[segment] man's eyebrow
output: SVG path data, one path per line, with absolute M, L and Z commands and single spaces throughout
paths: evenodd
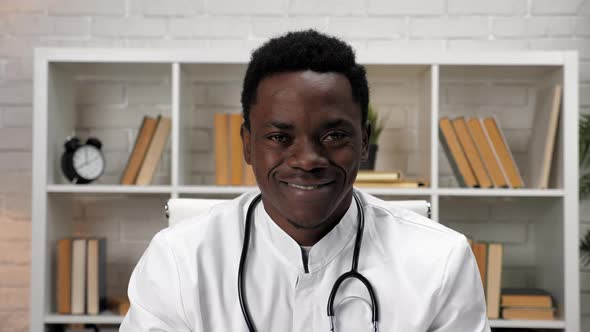
M 284 130 L 293 129 L 294 127 L 293 125 L 288 123 L 282 122 L 273 121 L 268 123 L 267 123 L 263 126 L 266 127 L 272 127 Z
M 352 123 L 350 121 L 343 119 L 335 119 L 333 120 L 327 121 L 326 123 L 322 124 L 322 127 L 325 128 L 345 127 L 353 127 Z

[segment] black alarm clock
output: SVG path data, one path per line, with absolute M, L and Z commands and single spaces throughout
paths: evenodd
M 62 172 L 69 181 L 75 184 L 87 184 L 92 182 L 99 178 L 104 172 L 106 163 L 104 156 L 101 150 L 102 144 L 97 138 L 88 138 L 85 144 L 81 144 L 80 140 L 75 137 L 69 137 L 64 145 L 65 149 L 61 159 L 61 164 Z

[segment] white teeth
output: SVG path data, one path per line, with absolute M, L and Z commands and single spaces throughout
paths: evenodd
M 306 186 L 300 185 L 289 183 L 287 184 L 290 186 L 298 189 L 307 190 L 311 190 L 316 189 L 320 186 Z

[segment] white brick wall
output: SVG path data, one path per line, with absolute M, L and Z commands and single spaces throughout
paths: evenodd
M 31 152 L 33 48 L 39 46 L 163 47 L 218 48 L 229 51 L 257 46 L 268 37 L 290 30 L 312 27 L 344 37 L 358 50 L 393 54 L 401 49 L 422 51 L 457 50 L 517 50 L 576 49 L 580 51 L 581 111 L 590 114 L 590 1 L 574 0 L 415 0 L 320 1 L 306 0 L 207 1 L 203 0 L 2 0 L 0 4 L 0 322 L 0 331 L 26 331 L 28 326 L 28 285 L 30 265 Z M 108 167 L 103 183 L 117 183 L 143 115 L 170 114 L 170 78 L 154 75 L 138 80 L 124 75 L 116 79 L 94 77 L 78 82 L 78 125 L 81 136 L 96 135 L 104 141 Z M 122 293 L 134 263 L 144 249 L 152 233 L 165 224 L 158 215 L 164 198 L 147 199 L 124 196 L 114 201 L 91 200 L 77 203 L 78 218 L 73 225 L 80 234 L 99 234 L 109 237 L 109 294 Z M 494 79 L 481 82 L 447 81 L 441 90 L 441 113 L 446 114 L 495 114 L 506 127 L 506 134 L 519 162 L 524 158 L 532 119 L 530 87 Z M 535 271 L 525 263 L 533 252 L 534 223 L 527 223 L 535 207 L 514 208 L 514 203 L 492 206 L 477 199 L 467 202 L 487 212 L 483 215 L 459 210 L 442 216 L 454 227 L 479 236 L 506 241 L 510 258 L 505 277 L 509 284 L 534 285 Z M 373 101 L 382 112 L 390 114 L 381 150 L 389 152 L 378 157 L 378 167 L 396 167 L 414 176 L 425 158 L 417 137 L 419 105 L 415 76 L 413 85 L 404 81 L 372 83 Z M 213 70 L 207 77 L 195 78 L 189 90 L 194 100 L 189 106 L 195 119 L 190 123 L 188 152 L 193 162 L 188 176 L 190 183 L 210 183 L 214 182 L 211 129 L 213 111 L 238 112 L 241 78 Z M 590 266 L 581 271 L 582 288 L 583 330 L 590 330 Z M 168 150 L 157 174 L 157 183 L 168 183 L 170 176 L 170 158 Z M 590 229 L 590 201 L 584 201 L 581 208 L 581 233 Z M 441 184 L 455 182 L 441 150 Z M 123 203 L 137 206 L 133 213 L 122 217 Z M 506 213 L 519 215 L 518 223 L 506 223 Z M 456 199 L 440 203 L 446 207 L 466 203 Z M 144 220 L 138 219 L 137 211 L 145 211 Z M 212 77 L 219 81 L 214 84 L 204 84 Z

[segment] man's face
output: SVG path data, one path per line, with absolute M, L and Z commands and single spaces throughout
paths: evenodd
M 250 130 L 242 129 L 245 156 L 247 163 L 252 164 L 258 185 L 263 195 L 264 205 L 269 215 L 279 224 L 287 222 L 296 228 L 314 229 L 337 221 L 346 213 L 352 198 L 352 188 L 361 160 L 366 158 L 370 129 L 360 124 L 362 118 L 360 106 L 353 101 L 350 83 L 344 75 L 336 73 L 320 73 L 308 70 L 275 74 L 262 80 L 257 89 L 256 104 L 252 105 L 250 115 Z

